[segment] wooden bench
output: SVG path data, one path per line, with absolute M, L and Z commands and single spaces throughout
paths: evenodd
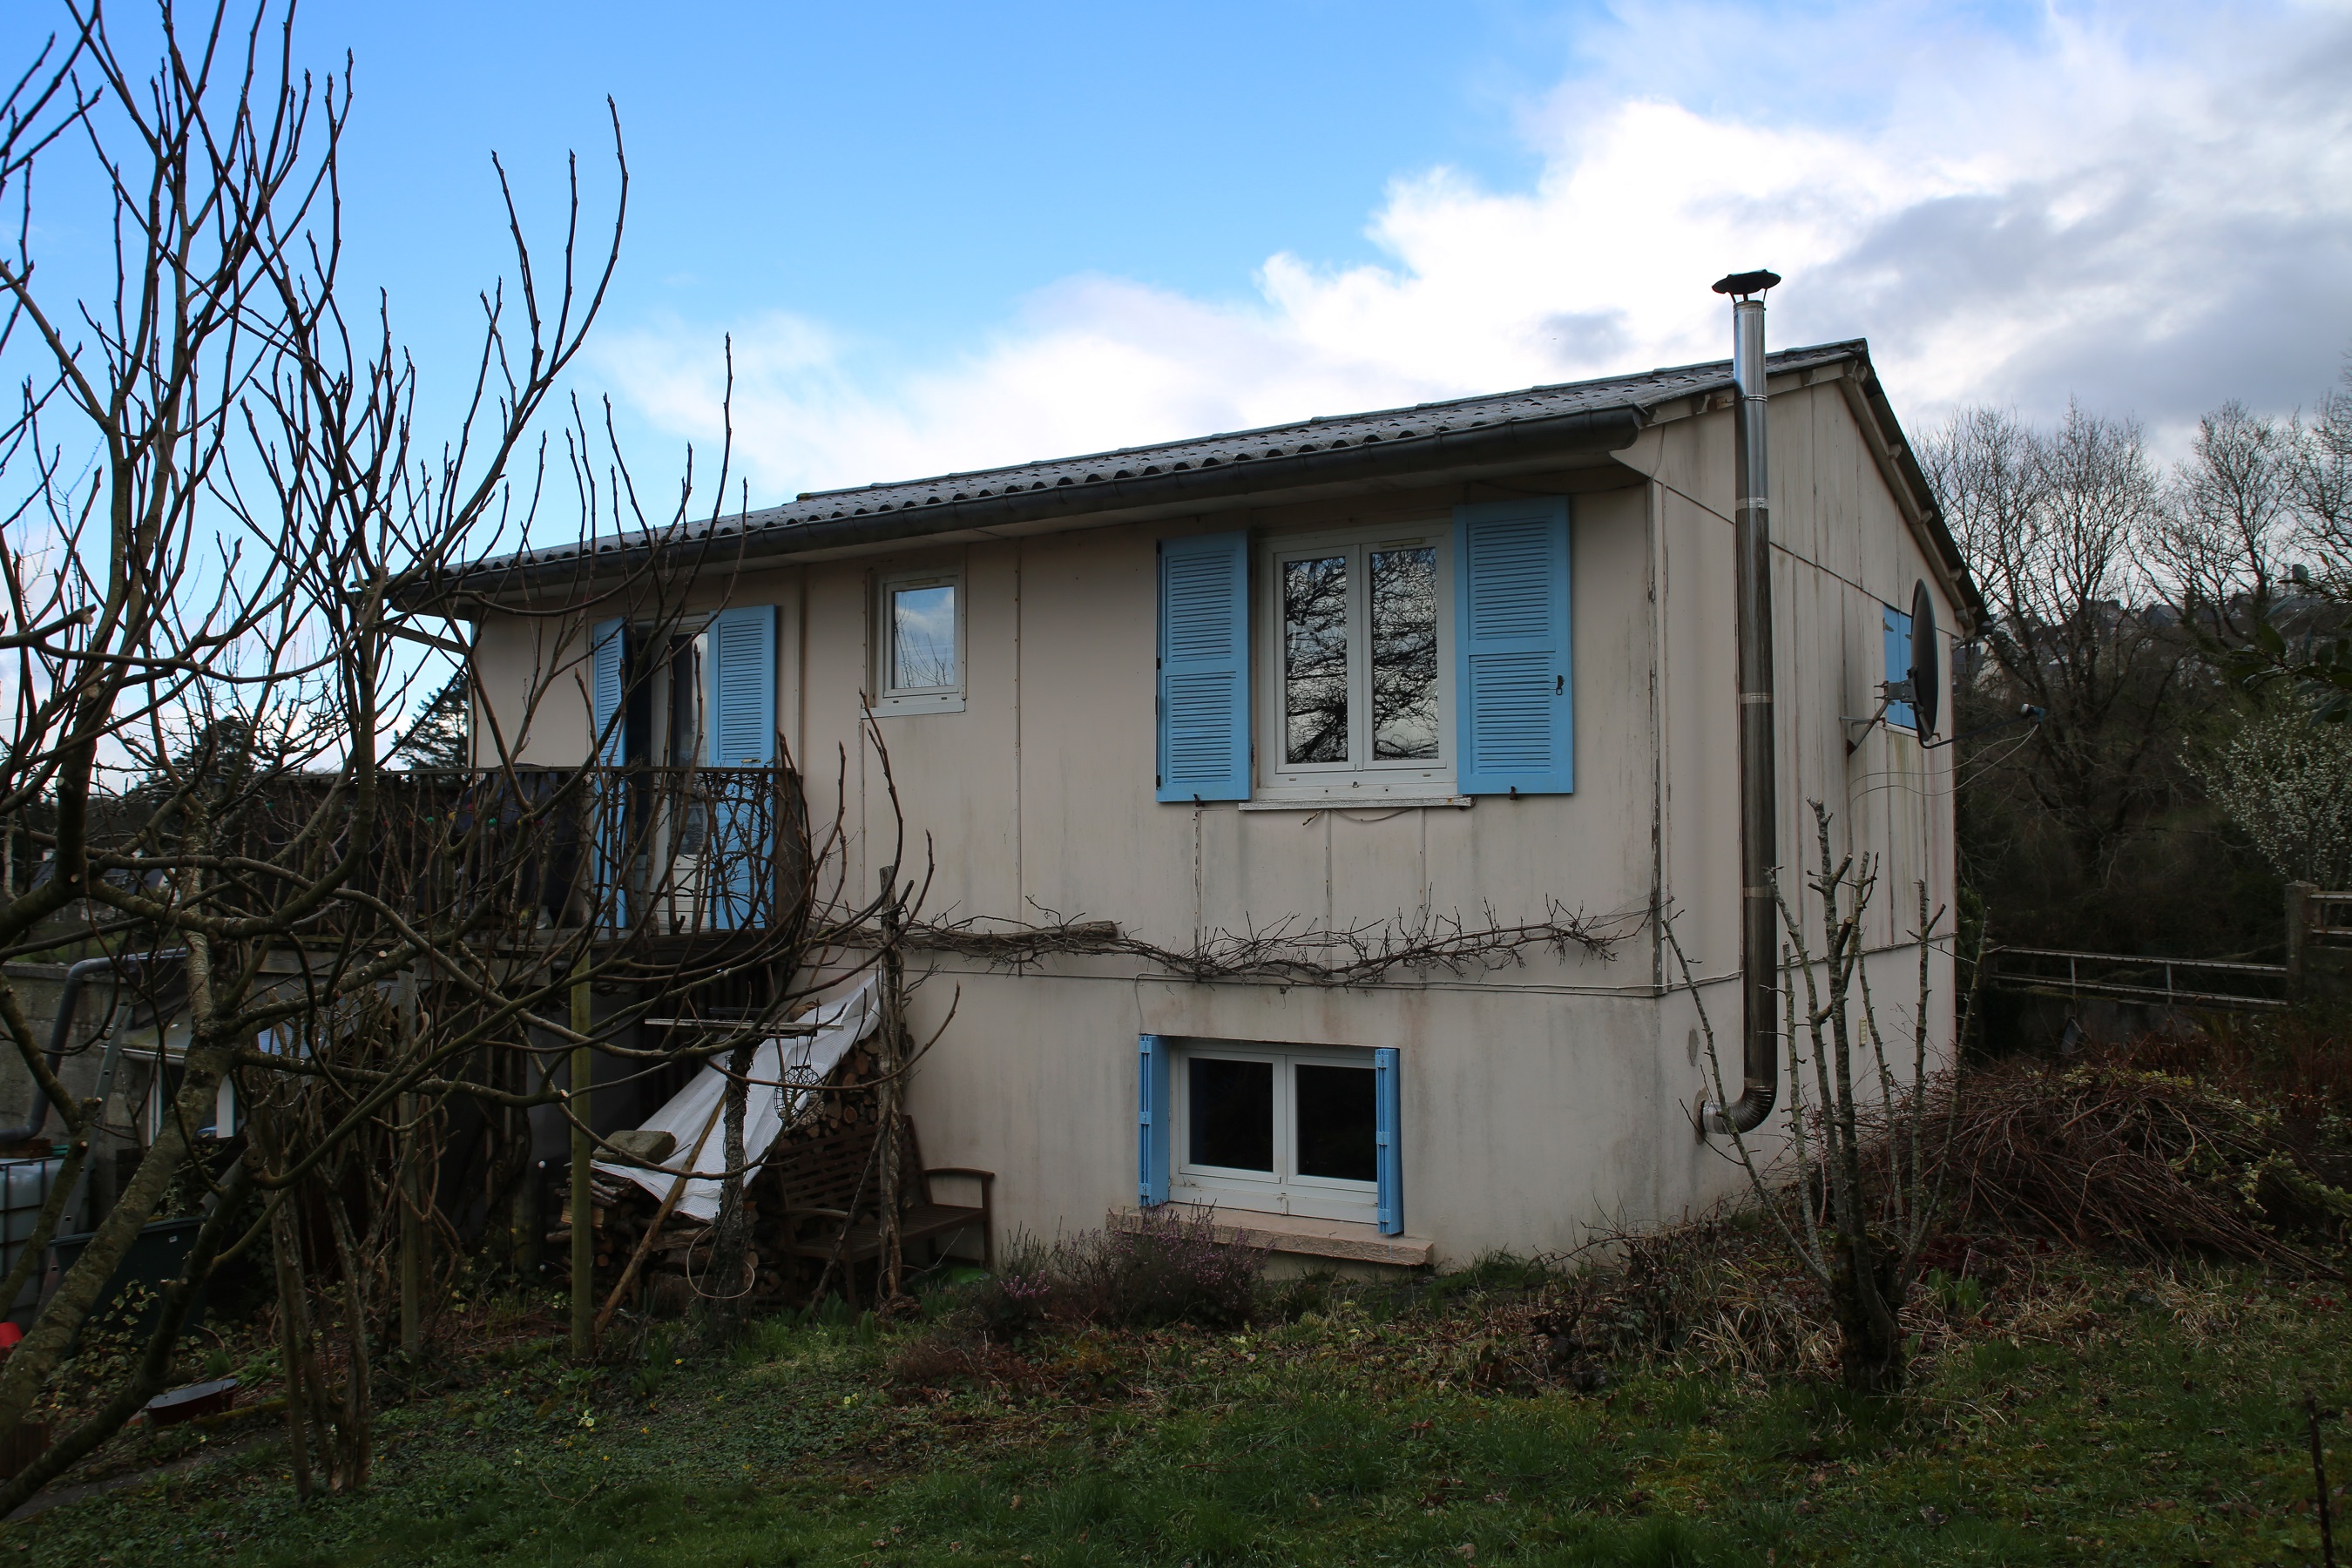
M 845 1268 L 845 1285 L 856 1299 L 851 1268 L 878 1258 L 882 1250 L 881 1178 L 873 1128 L 847 1128 L 803 1143 L 788 1145 L 773 1161 L 782 1209 L 781 1225 L 792 1256 L 820 1260 L 838 1260 Z M 905 1123 L 900 1152 L 901 1204 L 898 1226 L 901 1245 L 928 1240 L 938 1246 L 977 1225 L 986 1268 L 993 1269 L 992 1172 L 963 1167 L 925 1167 L 911 1121 Z M 966 1178 L 978 1183 L 980 1200 L 977 1205 L 941 1203 L 932 1190 L 933 1178 Z

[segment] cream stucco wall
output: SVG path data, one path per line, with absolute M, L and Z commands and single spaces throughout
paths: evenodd
M 1041 1233 L 1099 1224 L 1106 1209 L 1134 1202 L 1137 1034 L 1401 1048 L 1407 1230 L 1451 1256 L 1570 1247 L 1595 1221 L 1643 1220 L 1706 1203 L 1734 1184 L 1737 1169 L 1691 1133 L 1691 1104 L 1704 1085 L 1690 995 L 1661 993 L 1668 971 L 1649 913 L 1666 907 L 1701 977 L 1729 1068 L 1736 1063 L 1737 849 L 1727 413 L 1655 425 L 1610 468 L 1514 476 L 1507 489 L 1456 482 L 1205 518 L 1037 534 L 744 572 L 725 596 L 781 606 L 779 726 L 804 768 L 820 817 L 845 777 L 852 885 L 867 888 L 892 855 L 877 754 L 859 736 L 860 694 L 870 689 L 876 574 L 905 566 L 957 565 L 964 574 L 966 707 L 878 720 L 911 829 L 910 875 L 928 833 L 937 855 L 928 912 L 936 917 L 1106 919 L 1165 947 L 1288 919 L 1331 929 L 1380 924 L 1421 908 L 1510 922 L 1539 915 L 1548 899 L 1617 925 L 1612 956 L 1538 954 L 1490 974 L 1433 976 L 1347 991 L 1263 984 L 1187 985 L 1105 960 L 1072 960 L 1020 976 L 941 963 L 918 996 L 919 1023 L 955 1016 L 916 1080 L 912 1100 L 929 1160 L 997 1170 L 1001 1223 Z M 1454 807 L 1305 811 L 1157 804 L 1153 798 L 1157 540 L 1181 532 L 1247 527 L 1259 534 L 1443 521 L 1461 501 L 1550 489 L 1571 491 L 1576 793 Z M 1939 906 L 1951 902 L 1950 752 L 1879 729 L 1848 756 L 1841 715 L 1871 712 L 1881 668 L 1880 605 L 1907 605 L 1914 579 L 1936 577 L 1873 461 L 1843 390 L 1827 383 L 1777 391 L 1771 408 L 1782 855 L 1811 864 L 1811 799 L 1832 811 L 1838 847 L 1884 856 L 1873 984 L 1908 1029 L 1916 879 Z M 492 618 L 483 626 L 484 674 L 494 704 L 518 702 L 533 650 L 565 642 L 559 622 Z M 541 705 L 522 749 L 531 760 L 576 762 L 586 749 L 584 689 L 576 679 Z M 1941 1047 L 1951 1031 L 1948 948 L 1935 952 L 1930 1030 Z

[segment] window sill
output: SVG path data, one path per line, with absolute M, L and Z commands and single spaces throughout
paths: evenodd
M 1213 1208 L 1181 1203 L 1172 1205 L 1192 1216 L 1210 1219 L 1213 1239 L 1221 1244 L 1252 1247 L 1285 1254 L 1404 1267 L 1425 1267 L 1431 1262 L 1434 1245 L 1426 1239 L 1384 1236 L 1371 1224 L 1311 1220 L 1290 1216 Z M 1141 1216 L 1136 1209 L 1115 1211 L 1108 1221 L 1113 1230 L 1134 1231 L 1141 1227 Z
M 1476 801 L 1475 796 L 1455 795 L 1370 795 L 1352 791 L 1336 791 L 1312 796 L 1260 797 L 1239 803 L 1240 811 L 1282 811 L 1318 812 L 1339 809 L 1384 810 L 1413 808 L 1471 809 Z
M 947 712 L 961 712 L 966 710 L 966 699 L 962 692 L 887 696 L 874 700 L 871 710 L 875 715 L 884 717 Z

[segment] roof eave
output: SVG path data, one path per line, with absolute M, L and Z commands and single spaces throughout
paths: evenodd
M 612 542 L 588 554 L 500 564 L 409 581 L 395 588 L 394 604 L 410 612 L 467 615 L 466 600 L 484 605 L 562 586 L 580 592 L 597 580 L 643 568 L 658 555 L 676 561 L 698 553 L 742 566 L 791 562 L 946 534 L 1015 529 L 1037 532 L 1102 526 L 1171 511 L 1229 510 L 1275 493 L 1539 460 L 1601 458 L 1632 445 L 1649 420 L 1644 405 L 1629 404 L 1420 436 L 1408 440 L 1348 446 L 1141 477 L 1099 480 L 762 529 L 757 511 L 719 524 L 690 540 Z
M 1839 382 L 1864 428 L 1865 443 L 1894 496 L 1927 547 L 1951 598 L 1966 614 L 1967 623 L 1952 629 L 1961 638 L 1972 637 L 1989 620 L 1988 605 L 1941 511 L 1932 484 L 1926 474 L 1866 353 L 1856 357 L 1852 371 Z

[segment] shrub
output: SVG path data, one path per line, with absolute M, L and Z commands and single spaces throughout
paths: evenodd
M 2352 794 L 2342 786 L 2352 768 L 2352 728 L 2315 722 L 2306 710 L 2286 708 L 2249 720 L 2200 771 L 2210 795 L 2283 878 L 2334 888 L 2352 885 Z
M 1213 1216 L 1179 1214 L 1165 1206 L 1145 1212 L 1118 1228 L 1079 1233 L 1046 1245 L 1026 1236 L 1014 1238 L 1000 1274 L 978 1288 L 973 1305 L 983 1327 L 1005 1333 L 1021 1333 L 1046 1322 L 1147 1328 L 1186 1322 L 1205 1328 L 1245 1324 L 1257 1311 L 1265 1251 L 1217 1240 Z
M 2062 1070 L 2020 1064 L 1974 1074 L 1961 1088 L 1944 1172 L 1956 1220 L 2012 1236 L 2040 1236 L 2147 1262 L 2189 1254 L 2300 1268 L 2323 1267 L 2307 1246 L 2339 1239 L 2352 1218 L 2352 1126 L 2326 1112 L 2298 1127 L 2273 1099 L 2246 1098 L 2213 1082 L 2101 1063 Z

